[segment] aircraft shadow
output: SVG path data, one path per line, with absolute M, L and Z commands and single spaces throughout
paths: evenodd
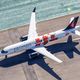
M 50 74 L 56 78 L 58 80 L 62 80 L 57 74 L 56 72 L 51 69 L 48 65 L 49 64 L 46 64 L 44 59 L 42 55 L 40 55 L 34 59 L 32 59 L 30 60 L 28 56 L 28 54 L 34 52 L 32 50 L 28 50 L 28 51 L 16 56 L 5 59 L 1 61 L 0 62 L 0 66 L 3 67 L 8 67 L 15 66 L 15 65 L 23 63 L 27 61 L 28 63 L 28 65 L 36 64 L 43 68 L 45 70 Z
M 36 64 L 43 68 L 45 70 L 50 74 L 56 78 L 58 80 L 62 80 L 60 76 L 59 78 L 59 75 L 53 70 L 51 70 L 53 69 L 49 67 L 48 64 L 46 64 L 44 59 L 42 55 L 40 55 L 34 59 L 32 60 L 29 59 L 28 54 L 32 53 L 34 51 L 30 50 L 27 50 L 27 52 L 25 52 L 16 56 L 10 57 L 1 61 L 0 62 L 0 66 L 3 67 L 9 67 L 19 64 L 26 62 L 28 62 L 28 65 Z M 61 52 L 59 51 L 64 51 L 69 58 L 72 58 L 73 56 L 73 51 L 77 53 L 78 54 L 80 54 L 80 53 L 75 46 L 78 45 L 78 42 L 73 42 L 72 40 L 72 36 L 69 36 L 68 39 L 68 41 L 63 43 L 58 43 L 53 45 L 47 46 L 47 49 L 54 53 Z
M 71 59 L 72 58 L 74 57 L 74 53 L 72 52 L 78 53 L 76 54 L 80 55 L 80 51 L 75 47 L 80 43 L 78 42 L 76 42 L 72 41 L 72 36 L 70 36 L 72 35 L 68 36 L 68 38 L 67 42 L 59 43 L 48 46 L 46 46 L 47 50 L 50 51 L 52 51 L 50 52 L 55 54 L 59 52 L 64 51 L 64 52 L 67 56 L 67 57 Z

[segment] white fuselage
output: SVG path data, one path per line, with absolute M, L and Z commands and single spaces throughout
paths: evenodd
M 5 55 L 17 52 L 24 50 L 30 49 L 31 48 L 36 47 L 47 44 L 50 40 L 51 41 L 59 39 L 64 37 L 70 33 L 75 31 L 76 28 L 77 30 L 78 25 L 75 29 L 73 29 L 65 31 L 62 29 L 55 32 L 52 32 L 48 34 L 46 34 L 42 36 L 41 36 L 34 38 L 36 39 L 28 40 L 21 42 L 8 46 L 3 49 L 5 51 L 0 54 Z

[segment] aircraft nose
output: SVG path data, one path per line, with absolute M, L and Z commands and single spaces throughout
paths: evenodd
M 1 51 L 0 52 L 0 56 L 2 56 L 3 55 Z

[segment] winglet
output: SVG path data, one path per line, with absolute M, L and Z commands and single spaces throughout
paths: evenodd
M 36 10 L 36 7 L 34 7 L 33 12 L 37 11 Z

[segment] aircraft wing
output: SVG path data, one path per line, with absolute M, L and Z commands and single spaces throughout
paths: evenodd
M 33 50 L 45 56 L 46 56 L 51 59 L 59 63 L 63 62 L 61 60 L 57 58 L 49 52 L 46 50 L 47 49 L 42 46 L 40 47 L 34 48 Z
M 77 30 L 75 30 L 75 34 L 79 36 L 80 36 L 80 32 Z
M 31 17 L 29 29 L 28 35 L 28 39 L 32 39 L 34 36 L 34 38 L 38 36 L 37 32 L 36 31 L 36 24 L 35 17 L 35 13 L 36 7 L 35 7 L 31 15 Z

